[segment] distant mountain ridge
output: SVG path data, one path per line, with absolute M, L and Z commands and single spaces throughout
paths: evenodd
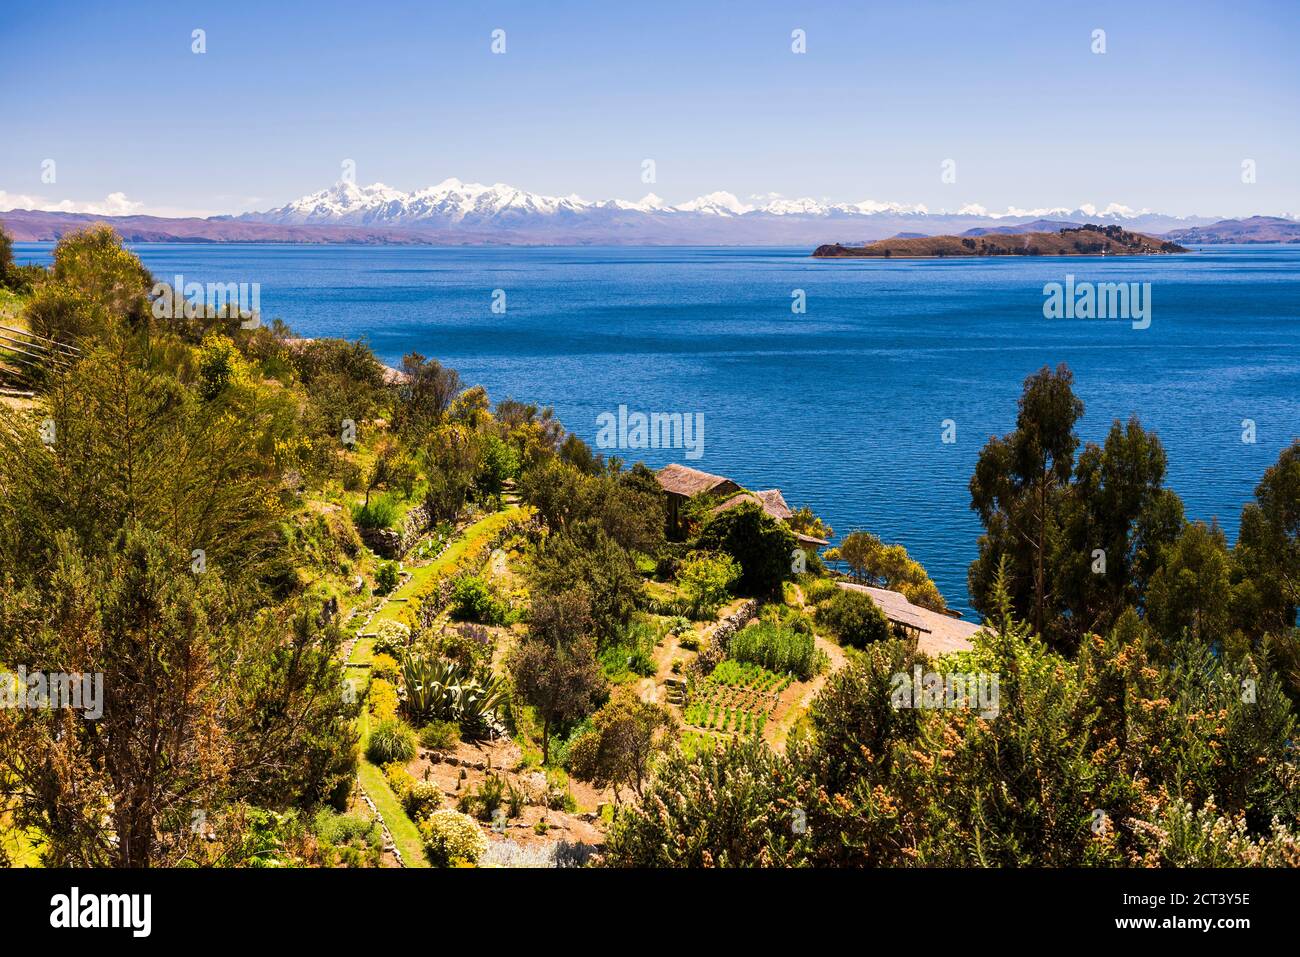
M 932 212 L 923 205 L 865 200 L 855 203 L 831 203 L 808 198 L 790 199 L 773 195 L 750 204 L 723 190 L 672 206 L 652 192 L 640 200 L 586 200 L 579 196 L 546 196 L 499 183 L 491 186 L 448 179 L 434 186 L 408 193 L 378 183 L 365 187 L 344 181 L 275 209 L 235 217 L 238 221 L 295 225 L 338 225 L 400 227 L 447 237 L 490 229 L 506 241 L 533 242 L 562 241 L 754 244 L 800 244 L 825 240 L 828 222 L 848 241 L 862 241 L 902 233 L 935 234 L 966 228 L 998 228 L 1008 222 L 1053 215 L 1066 225 L 1100 222 L 1153 231 L 1211 223 L 1210 218 L 1166 216 L 1113 204 L 1102 209 L 1087 204 L 1077 209 L 1017 210 L 998 215 L 973 205 L 954 212 Z
M 1182 243 L 1211 244 L 1300 243 L 1300 222 L 1279 217 L 1256 216 L 1243 219 L 1228 219 L 1209 225 L 1176 230 L 1167 233 L 1166 238 Z
M 852 245 L 903 234 L 909 236 L 1011 234 L 1095 223 L 1154 234 L 1213 226 L 1215 219 L 1197 216 L 1179 217 L 1119 206 L 992 211 L 971 204 L 954 211 L 929 211 L 924 205 L 864 200 L 853 204 L 769 196 L 746 202 L 723 190 L 671 206 L 653 192 L 636 201 L 536 194 L 505 184 L 486 185 L 451 179 L 409 193 L 380 183 L 364 186 L 345 181 L 269 210 L 238 215 L 181 219 L 147 216 L 118 217 L 25 210 L 0 213 L 0 219 L 19 241 L 49 241 L 87 222 L 109 221 L 129 242 L 253 242 L 478 245 L 817 245 L 829 242 Z

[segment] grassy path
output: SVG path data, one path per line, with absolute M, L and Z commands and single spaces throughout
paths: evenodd
M 362 788 L 374 803 L 379 813 L 390 832 L 406 867 L 424 868 L 429 866 L 418 829 L 408 816 L 397 797 L 388 785 L 381 769 L 365 758 L 365 750 L 368 742 L 370 716 L 367 708 L 363 710 L 358 722 L 361 735 L 361 756 L 358 767 L 358 775 Z
M 386 598 L 352 646 L 345 662 L 348 676 L 355 676 L 364 683 L 372 660 L 375 633 L 380 622 L 396 619 L 403 603 L 420 593 L 421 587 L 434 576 L 451 567 L 480 539 L 494 534 L 523 510 L 517 506 L 511 506 L 467 527 L 459 538 L 444 549 L 438 557 L 427 565 L 412 569 L 411 578 Z M 361 753 L 358 765 L 358 778 L 362 789 L 374 804 L 407 867 L 429 867 L 419 831 L 388 784 L 381 769 L 365 757 L 370 731 L 370 716 L 368 708 L 363 708 L 357 722 Z
M 426 565 L 411 570 L 411 579 L 395 590 L 384 605 L 371 620 L 367 633 L 373 632 L 385 620 L 397 620 L 400 614 L 402 605 L 413 597 L 419 595 L 427 583 L 438 574 L 454 566 L 467 551 L 481 539 L 494 533 L 524 512 L 520 506 L 511 506 L 502 511 L 494 513 L 468 526 L 459 539 L 446 548 L 438 558 Z M 360 661 L 354 650 L 354 662 Z

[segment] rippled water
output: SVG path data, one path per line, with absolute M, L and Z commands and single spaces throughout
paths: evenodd
M 687 464 L 730 476 L 750 488 L 780 487 L 791 505 L 809 504 L 841 533 L 860 527 L 906 545 L 956 607 L 966 607 L 965 573 L 981 529 L 969 506 L 967 484 L 980 447 L 989 435 L 1011 429 L 1023 379 L 1046 363 L 1068 362 L 1087 411 L 1079 429 L 1084 439 L 1101 439 L 1112 420 L 1135 413 L 1161 436 L 1169 456 L 1169 482 L 1183 497 L 1192 518 L 1216 518 L 1235 537 L 1240 509 L 1263 471 L 1300 428 L 1300 247 L 1209 247 L 1183 257 L 916 261 L 812 261 L 806 249 L 700 248 L 429 248 L 148 244 L 135 247 L 159 278 L 260 283 L 263 315 L 284 318 L 300 335 L 362 337 L 390 364 L 412 349 L 451 364 L 492 393 L 554 405 L 567 427 L 595 445 L 597 415 L 625 403 L 631 410 L 704 413 L 704 456 Z M 1083 281 L 1152 282 L 1152 324 L 1142 331 L 1123 321 L 1044 319 L 1043 283 L 1063 281 L 1067 271 Z M 681 451 L 626 452 L 653 465 L 683 458 Z M 18 245 L 18 259 L 46 260 L 49 245 Z M 807 313 L 791 313 L 792 290 L 806 291 Z M 957 443 L 941 443 L 942 420 L 956 421 Z M 1242 442 L 1242 419 L 1257 422 L 1257 443 Z M 506 313 L 490 311 L 495 289 L 506 291 Z

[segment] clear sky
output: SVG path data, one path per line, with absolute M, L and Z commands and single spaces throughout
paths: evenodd
M 344 159 L 356 160 L 357 181 L 413 190 L 452 177 L 551 194 L 636 199 L 652 190 L 673 204 L 713 191 L 850 201 L 897 201 L 953 210 L 972 202 L 993 209 L 1118 204 L 1180 215 L 1300 214 L 1300 4 L 1294 0 L 1067 2 L 660 2 L 252 2 L 6 3 L 0 21 L 0 207 L 63 202 L 92 211 L 231 212 L 276 206 L 337 181 Z M 506 54 L 491 53 L 491 32 L 505 30 Z M 191 52 L 194 29 L 206 30 L 206 54 Z M 642 160 L 656 161 L 656 183 L 641 182 Z M 956 160 L 956 183 L 941 182 L 943 160 Z M 794 29 L 806 31 L 806 54 L 791 52 Z M 1255 160 L 1256 183 L 1242 183 L 1241 164 Z M 1092 53 L 1095 29 L 1105 30 L 1106 53 Z M 42 182 L 42 162 L 55 160 L 55 183 Z

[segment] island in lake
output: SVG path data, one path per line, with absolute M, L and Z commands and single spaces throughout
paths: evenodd
M 1125 230 L 1117 225 L 1089 225 L 1066 227 L 1054 232 L 994 233 L 976 229 L 966 234 L 922 237 L 897 237 L 876 241 L 862 246 L 820 245 L 811 255 L 818 258 L 919 258 L 1058 255 L 1062 256 L 1158 255 L 1190 252 L 1187 248 L 1172 242 Z

